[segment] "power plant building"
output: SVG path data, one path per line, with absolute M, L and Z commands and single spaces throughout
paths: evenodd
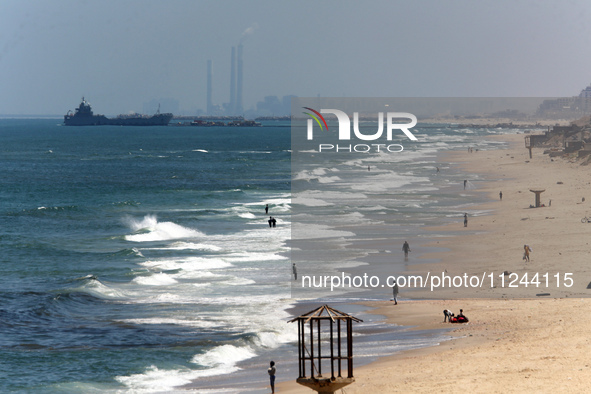
M 225 115 L 243 115 L 243 46 L 241 43 L 237 48 L 232 46 L 231 51 L 230 80 L 230 98 L 228 103 L 225 107 Z M 213 104 L 213 64 L 212 60 L 207 60 L 207 107 L 206 111 L 208 115 L 214 115 L 216 111 L 216 105 Z

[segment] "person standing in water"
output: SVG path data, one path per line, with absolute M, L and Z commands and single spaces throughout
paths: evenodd
M 294 280 L 297 280 L 297 270 L 296 265 L 294 262 L 292 265 L 292 271 L 294 276 Z
M 408 260 L 408 253 L 411 252 L 410 247 L 407 241 L 406 240 L 403 244 L 402 250 L 403 250 L 405 256 L 405 260 Z
M 464 216 L 464 227 L 467 227 L 468 221 L 467 213 L 465 213 Z
M 265 209 L 265 214 L 268 214 L 268 211 L 269 207 L 267 203 Z

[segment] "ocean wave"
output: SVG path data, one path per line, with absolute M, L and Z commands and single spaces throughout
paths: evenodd
M 306 197 L 302 197 L 295 195 L 293 201 L 294 204 L 298 205 L 302 205 L 310 207 L 322 207 L 331 206 L 335 204 L 333 204 L 317 198 Z
M 171 285 L 179 282 L 170 276 L 164 273 L 156 273 L 158 274 L 153 274 L 146 276 L 139 276 L 133 279 L 132 282 L 137 283 L 142 285 L 159 286 Z
M 269 253 L 253 252 L 240 252 L 236 253 L 233 253 L 223 256 L 223 260 L 230 262 L 237 262 L 260 261 L 268 261 L 287 260 L 288 258 L 279 254 L 270 252 Z
M 179 241 L 171 244 L 165 247 L 159 248 L 146 248 L 142 250 L 197 250 L 215 252 L 222 250 L 222 248 L 216 245 L 196 243 Z
M 118 320 L 123 323 L 138 324 L 171 325 L 175 325 L 191 327 L 202 328 L 215 328 L 223 326 L 223 324 L 219 322 L 200 319 L 182 319 L 176 318 L 157 317 L 153 318 L 137 318 Z
M 229 280 L 219 282 L 219 284 L 227 285 L 232 286 L 241 286 L 253 284 L 257 283 L 254 280 L 245 278 L 244 278 L 235 277 Z
M 256 219 L 256 215 L 252 214 L 254 213 L 246 212 L 248 213 L 239 213 L 238 216 L 242 218 L 249 219 Z
M 192 257 L 187 258 L 170 259 L 154 260 L 150 260 L 140 263 L 142 266 L 160 270 L 175 270 L 180 269 L 186 271 L 199 271 L 217 269 L 231 267 L 232 264 L 220 258 Z
M 111 256 L 115 257 L 128 256 L 144 257 L 140 250 L 136 248 L 126 248 L 128 249 L 123 249 L 119 251 L 112 254 Z
M 195 379 L 200 376 L 195 371 L 187 368 L 174 370 L 166 369 L 160 369 L 154 365 L 152 365 L 146 369 L 144 373 L 134 374 L 127 376 L 118 376 L 114 379 L 126 386 L 134 392 L 167 392 L 175 387 L 191 383 Z
M 219 370 L 214 373 L 222 372 L 218 369 L 223 369 L 226 374 L 228 369 L 236 370 L 235 363 L 257 356 L 256 353 L 249 347 L 239 347 L 229 344 L 218 346 L 208 351 L 203 354 L 197 355 L 192 358 L 191 362 L 206 367 L 213 367 Z
M 291 196 L 290 194 L 285 197 L 269 198 L 262 201 L 247 203 L 243 204 L 244 207 L 257 207 L 257 209 L 263 208 L 267 203 L 269 206 L 270 213 L 282 212 L 286 212 L 290 211 L 291 207 Z
M 332 183 L 337 182 L 341 180 L 341 178 L 337 176 L 332 176 L 330 177 L 319 177 L 317 178 L 319 183 L 323 184 L 328 183 Z
M 83 278 L 88 280 L 81 286 L 76 288 L 68 289 L 67 293 L 84 293 L 99 299 L 124 299 L 128 296 L 123 292 L 105 285 L 98 280 L 92 276 Z
M 143 373 L 126 376 L 117 376 L 115 379 L 126 386 L 131 390 L 145 392 L 167 392 L 178 386 L 189 384 L 194 380 L 203 377 L 228 374 L 240 370 L 236 365 L 238 362 L 246 360 L 256 356 L 253 350 L 248 347 L 238 347 L 233 345 L 225 344 L 211 349 L 202 354 L 196 355 L 192 358 L 191 363 L 196 364 L 201 369 L 192 369 L 184 367 L 177 369 L 161 369 L 154 365 L 149 366 Z
M 158 222 L 158 221 L 155 215 L 146 215 L 143 219 L 137 220 L 129 216 L 124 218 L 124 222 L 137 234 L 127 235 L 124 237 L 127 241 L 138 242 L 143 242 L 160 241 L 176 239 L 205 237 L 205 234 L 197 230 L 192 229 L 170 222 Z

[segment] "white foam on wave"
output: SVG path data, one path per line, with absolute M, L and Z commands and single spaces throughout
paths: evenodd
M 219 282 L 220 284 L 232 286 L 241 286 L 253 284 L 257 283 L 254 280 L 250 279 L 235 277 L 229 280 Z
M 247 212 L 249 213 L 239 213 L 238 216 L 242 218 L 249 219 L 255 219 L 256 217 L 253 213 Z
M 205 286 L 209 286 L 212 284 L 211 280 L 217 280 L 215 279 L 226 277 L 226 275 L 215 274 L 215 273 L 208 271 L 182 271 L 174 275 L 175 278 L 184 279 L 196 279 L 209 280 L 205 283 L 193 283 L 193 286 L 201 287 Z
M 403 186 L 409 185 L 415 183 L 427 183 L 431 181 L 428 178 L 408 175 L 404 174 L 399 174 L 393 171 L 389 171 L 385 173 L 365 178 L 365 181 L 361 180 L 358 182 L 352 183 L 350 187 L 353 190 L 362 190 L 368 192 L 382 192 L 392 190 L 396 190 Z
M 258 202 L 246 203 L 242 205 L 245 207 L 257 207 L 257 209 L 264 207 L 264 205 L 268 204 L 270 208 L 270 213 L 285 212 L 289 212 L 291 208 L 291 194 L 287 195 L 281 195 L 276 198 L 269 198 Z
M 219 258 L 191 257 L 187 258 L 170 259 L 156 260 L 149 260 L 139 264 L 152 269 L 169 270 L 181 269 L 185 271 L 200 271 L 224 268 L 232 266 L 232 264 Z
M 206 235 L 199 231 L 181 226 L 172 222 L 158 222 L 158 221 L 155 215 L 146 215 L 143 219 L 137 220 L 131 217 L 125 217 L 124 222 L 135 232 L 142 231 L 141 233 L 124 236 L 126 240 L 134 242 L 145 242 L 169 240 L 175 239 L 204 237 Z
M 304 180 L 309 181 L 313 179 L 321 179 L 328 173 L 337 171 L 338 172 L 339 170 L 335 168 L 314 168 L 311 170 L 302 170 L 297 173 L 293 176 L 293 180 Z M 332 178 L 330 177 L 324 177 L 326 178 Z
M 171 285 L 179 282 L 173 278 L 169 275 L 162 273 L 153 274 L 148 276 L 138 276 L 131 281 L 143 285 L 158 286 L 167 285 Z
M 214 252 L 222 250 L 222 248 L 216 245 L 196 243 L 179 241 L 173 243 L 168 246 L 161 248 L 145 248 L 145 250 L 195 250 L 210 251 Z
M 301 197 L 296 195 L 295 197 L 294 195 L 293 203 L 298 205 L 302 205 L 310 207 L 320 207 L 331 206 L 335 204 L 333 204 L 320 199 L 307 197 Z
M 354 200 L 365 199 L 368 197 L 364 194 L 359 192 L 350 192 L 341 190 L 337 191 L 331 190 L 306 190 L 298 193 L 294 195 L 294 203 L 299 203 L 300 199 L 313 198 L 322 198 L 329 201 Z
M 118 376 L 114 378 L 134 392 L 146 393 L 163 392 L 169 392 L 175 387 L 188 384 L 200 376 L 196 371 L 187 368 L 175 370 L 164 369 L 160 369 L 154 365 L 152 365 L 146 369 L 144 373 L 134 374 L 127 376 Z
M 224 256 L 224 261 L 235 262 L 262 261 L 272 261 L 287 260 L 288 258 L 284 256 L 274 253 L 269 252 L 269 253 L 254 252 L 244 253 L 239 252 L 237 253 L 232 253 Z
M 212 299 L 200 299 L 199 302 L 208 305 L 214 300 L 225 305 L 242 305 L 240 314 L 229 314 L 222 311 L 220 315 L 216 313 L 206 318 L 202 316 L 194 321 L 186 318 L 160 318 L 128 319 L 124 322 L 135 324 L 172 324 L 202 328 L 216 327 L 219 325 L 242 329 L 255 334 L 255 338 L 251 344 L 243 346 L 235 344 L 227 344 L 216 346 L 200 354 L 194 355 L 190 361 L 195 367 L 183 367 L 171 369 L 167 369 L 153 365 L 147 368 L 141 373 L 116 377 L 117 381 L 123 384 L 132 392 L 173 392 L 176 387 L 187 384 L 192 383 L 201 378 L 219 375 L 228 375 L 240 369 L 239 363 L 257 356 L 260 349 L 273 349 L 284 343 L 293 342 L 297 337 L 297 326 L 284 324 L 290 315 L 286 310 L 292 304 L 276 294 L 250 297 L 229 297 L 225 299 L 216 298 Z M 271 316 L 259 313 L 261 309 L 281 302 L 282 308 Z
M 80 287 L 74 289 L 74 291 L 78 291 L 89 294 L 98 298 L 105 299 L 121 299 L 126 297 L 126 294 L 120 291 L 103 284 L 99 281 L 94 279 L 93 278 Z
M 237 347 L 233 345 L 220 345 L 202 354 L 194 356 L 191 362 L 205 368 L 206 369 L 191 369 L 187 368 L 177 369 L 160 369 L 153 365 L 146 369 L 144 373 L 125 376 L 119 376 L 115 379 L 132 390 L 144 392 L 166 392 L 170 391 L 175 387 L 191 383 L 193 380 L 203 377 L 228 374 L 240 369 L 235 365 L 241 361 L 249 359 L 256 356 L 252 349 L 245 347 Z
M 193 152 L 197 152 L 208 153 L 208 151 L 204 149 L 194 149 Z
M 223 325 L 218 322 L 205 320 L 189 319 L 167 318 L 137 318 L 135 319 L 125 319 L 119 320 L 120 322 L 134 324 L 150 324 L 159 325 L 163 324 L 185 326 L 191 327 L 206 328 L 210 328 L 219 327 Z
M 320 177 L 318 178 L 318 182 L 322 184 L 331 183 L 337 182 L 341 180 L 341 178 L 337 176 L 332 176 L 328 177 Z
M 256 353 L 249 347 L 239 347 L 227 344 L 225 345 L 218 346 L 202 354 L 194 356 L 191 362 L 202 366 L 213 368 L 209 370 L 212 374 L 225 373 L 229 373 L 237 370 L 236 363 L 256 356 Z

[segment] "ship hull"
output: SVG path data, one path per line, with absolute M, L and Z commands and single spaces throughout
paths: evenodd
M 64 125 L 69 126 L 92 126 L 107 125 L 130 126 L 164 126 L 168 125 L 173 116 L 172 114 L 160 114 L 149 117 L 132 117 L 110 118 L 101 115 L 85 117 L 81 117 L 72 115 L 68 115 L 64 116 Z

